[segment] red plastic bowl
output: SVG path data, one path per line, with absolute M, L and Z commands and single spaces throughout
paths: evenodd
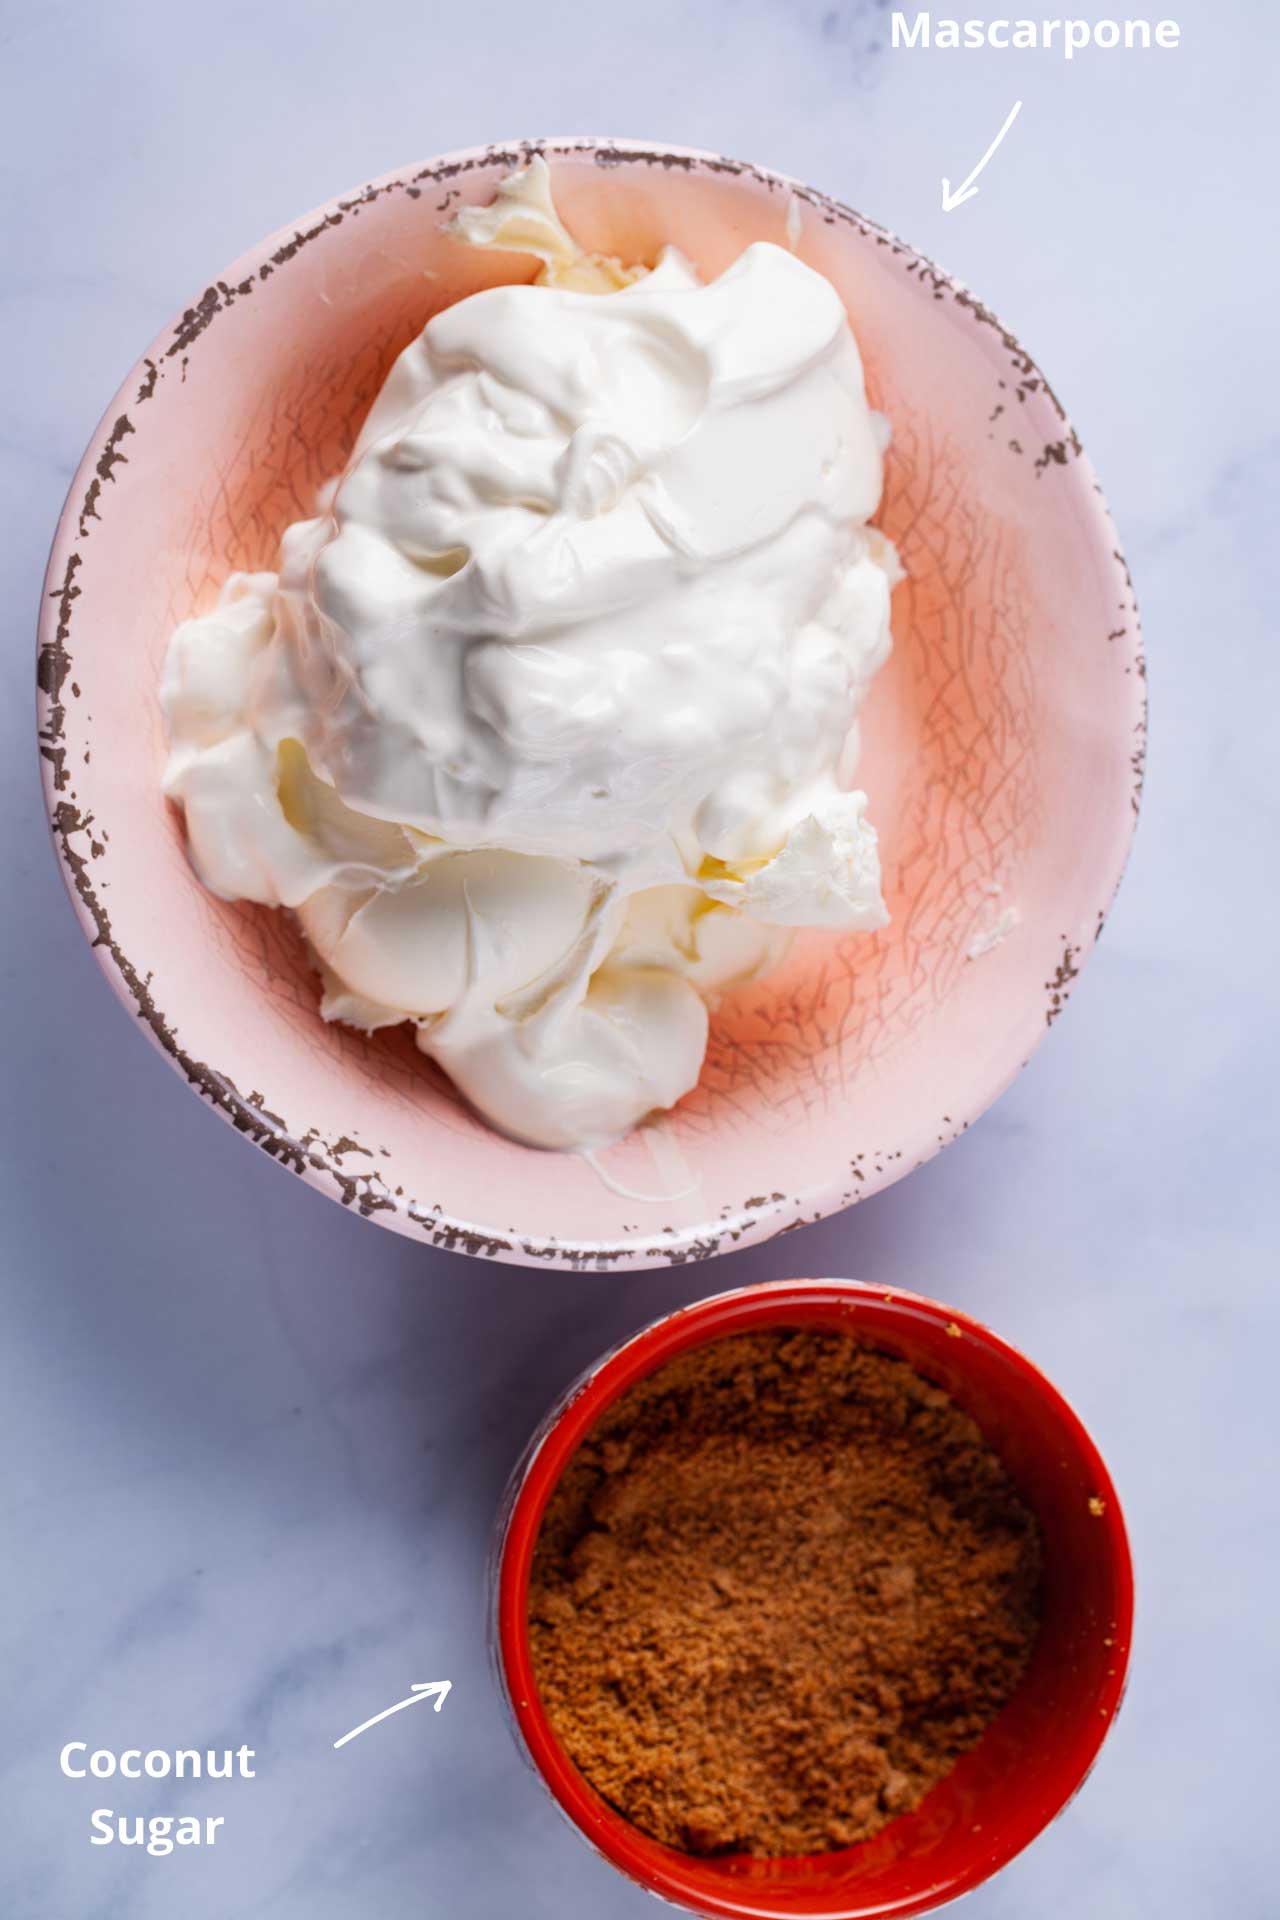
M 500 1523 L 493 1584 L 494 1646 L 499 1678 L 527 1756 L 568 1818 L 601 1854 L 645 1888 L 698 1914 L 733 1920 L 791 1920 L 792 1915 L 855 1920 L 924 1914 L 975 1888 L 1010 1861 L 1062 1810 L 1086 1778 L 1122 1700 L 1129 1654 L 1133 1603 L 1132 1567 L 1123 1519 L 1109 1475 L 1085 1429 L 1059 1393 L 1027 1359 L 980 1324 L 951 1308 L 915 1295 L 829 1280 L 772 1282 L 715 1296 L 660 1320 L 611 1353 L 574 1386 L 547 1418 L 512 1479 Z M 661 1845 L 636 1829 L 593 1790 L 554 1735 L 535 1686 L 528 1645 L 526 1599 L 533 1548 L 549 1496 L 575 1449 L 606 1408 L 635 1382 L 692 1345 L 779 1323 L 854 1332 L 876 1347 L 907 1361 L 950 1393 L 977 1421 L 1040 1521 L 1046 1554 L 1042 1629 L 1027 1673 L 1013 1698 L 975 1746 L 911 1814 L 899 1816 L 870 1840 L 848 1850 L 794 1859 L 694 1858 Z

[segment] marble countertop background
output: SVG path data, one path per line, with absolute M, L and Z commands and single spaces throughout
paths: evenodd
M 937 1293 L 992 1321 L 1045 1366 L 1093 1426 L 1125 1497 L 1141 1584 L 1131 1697 L 1087 1789 L 1048 1834 L 965 1909 L 980 1920 L 1260 1920 L 1276 1911 L 1277 1545 L 1277 838 L 1276 247 L 1267 240 L 1276 171 L 1275 16 L 1264 0 L 1184 0 L 1178 53 L 1079 57 L 890 52 L 886 8 L 840 0 L 656 0 L 624 5 L 216 0 L 202 8 L 48 0 L 0 8 L 1 301 L 11 382 L 3 414 L 3 1053 L 0 1634 L 0 1911 L 10 1920 L 637 1920 L 651 1908 L 561 1826 L 514 1752 L 486 1671 L 479 1594 L 492 1514 L 512 1459 L 560 1386 L 613 1339 L 680 1301 L 756 1276 L 844 1273 Z M 46 841 L 31 734 L 32 633 L 45 553 L 65 488 L 99 412 L 142 345 L 227 259 L 319 200 L 403 161 L 491 138 L 570 131 L 646 136 L 751 156 L 831 190 L 942 259 L 1032 344 L 1103 476 L 1136 577 L 1151 659 L 1152 751 L 1145 818 L 1114 916 L 1066 1017 L 997 1109 L 940 1159 L 850 1215 L 705 1267 L 618 1279 L 520 1272 L 433 1253 L 345 1216 L 235 1138 L 128 1029 L 68 911 Z M 101 1747 L 252 1744 L 257 1780 L 150 1793 L 61 1779 L 58 1749 L 73 1737 Z M 225 1813 L 218 1846 L 164 1859 L 88 1844 L 90 1808 Z M 455 1682 L 442 1714 L 403 1714 L 337 1754 L 330 1742 L 421 1678 Z M 1018 96 L 1025 110 L 973 203 L 944 218 L 938 180 L 965 173 Z

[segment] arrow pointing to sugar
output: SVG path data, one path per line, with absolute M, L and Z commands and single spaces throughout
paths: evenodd
M 334 1749 L 338 1749 L 387 1717 L 419 1702 L 434 1696 L 435 1711 L 439 1711 L 453 1684 L 446 1680 L 432 1683 L 415 1683 L 409 1695 L 358 1725 L 333 1743 Z
M 1001 144 L 1021 109 L 1022 102 L 1017 100 L 993 141 L 981 158 L 957 189 L 953 192 L 948 178 L 942 178 L 942 212 L 947 213 L 953 211 L 980 191 L 973 183 L 984 169 Z

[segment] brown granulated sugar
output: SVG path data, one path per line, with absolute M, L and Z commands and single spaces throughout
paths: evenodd
M 620 1397 L 583 1442 L 553 1493 L 537 1541 L 527 1606 L 536 1685 L 557 1736 L 595 1789 L 637 1828 L 682 1851 L 787 1856 L 849 1846 L 918 1804 L 1009 1698 L 1026 1666 L 1037 1630 L 1040 1551 L 1038 1528 L 973 1421 L 910 1366 L 838 1333 L 774 1328 L 719 1340 L 675 1359 Z

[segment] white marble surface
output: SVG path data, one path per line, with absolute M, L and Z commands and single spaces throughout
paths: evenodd
M 1093 1779 L 1063 1820 L 966 1910 L 977 1920 L 1257 1920 L 1276 1911 L 1276 1179 L 1276 601 L 1275 245 L 1263 240 L 1276 167 L 1275 16 L 1264 0 L 1186 0 L 1178 55 L 1081 58 L 887 54 L 885 9 L 838 0 L 646 0 L 646 5 L 374 4 L 44 0 L 3 12 L 1 301 L 13 382 L 4 411 L 4 990 L 3 1258 L 0 1909 L 10 1920 L 493 1920 L 627 1920 L 651 1909 L 556 1821 L 512 1749 L 483 1661 L 480 1583 L 491 1515 L 511 1459 L 559 1385 L 612 1338 L 678 1301 L 752 1276 L 834 1271 L 935 1291 L 990 1319 L 1045 1365 L 1095 1428 L 1127 1502 L 1142 1589 L 1131 1698 Z M 247 244 L 339 188 L 447 147 L 535 132 L 614 132 L 724 148 L 810 179 L 891 225 L 971 282 L 1029 344 L 1064 398 L 1107 486 L 1137 579 L 1151 654 L 1153 745 L 1145 820 L 1113 920 L 1065 1019 L 998 1109 L 940 1160 L 852 1215 L 701 1269 L 616 1280 L 502 1270 L 427 1251 L 345 1216 L 238 1141 L 128 1028 L 71 919 L 45 838 L 31 741 L 31 631 L 47 541 L 75 461 L 121 373 L 174 309 Z M 58 1748 L 74 1736 L 105 1746 L 253 1744 L 260 1776 L 213 1792 L 107 1791 L 59 1778 Z M 90 1807 L 224 1812 L 216 1849 L 159 1860 L 87 1844 Z M 454 1680 L 444 1713 L 404 1714 L 336 1755 L 330 1741 L 417 1678 Z M 944 220 L 937 181 L 967 171 L 1017 96 L 1026 107 L 976 201 Z

